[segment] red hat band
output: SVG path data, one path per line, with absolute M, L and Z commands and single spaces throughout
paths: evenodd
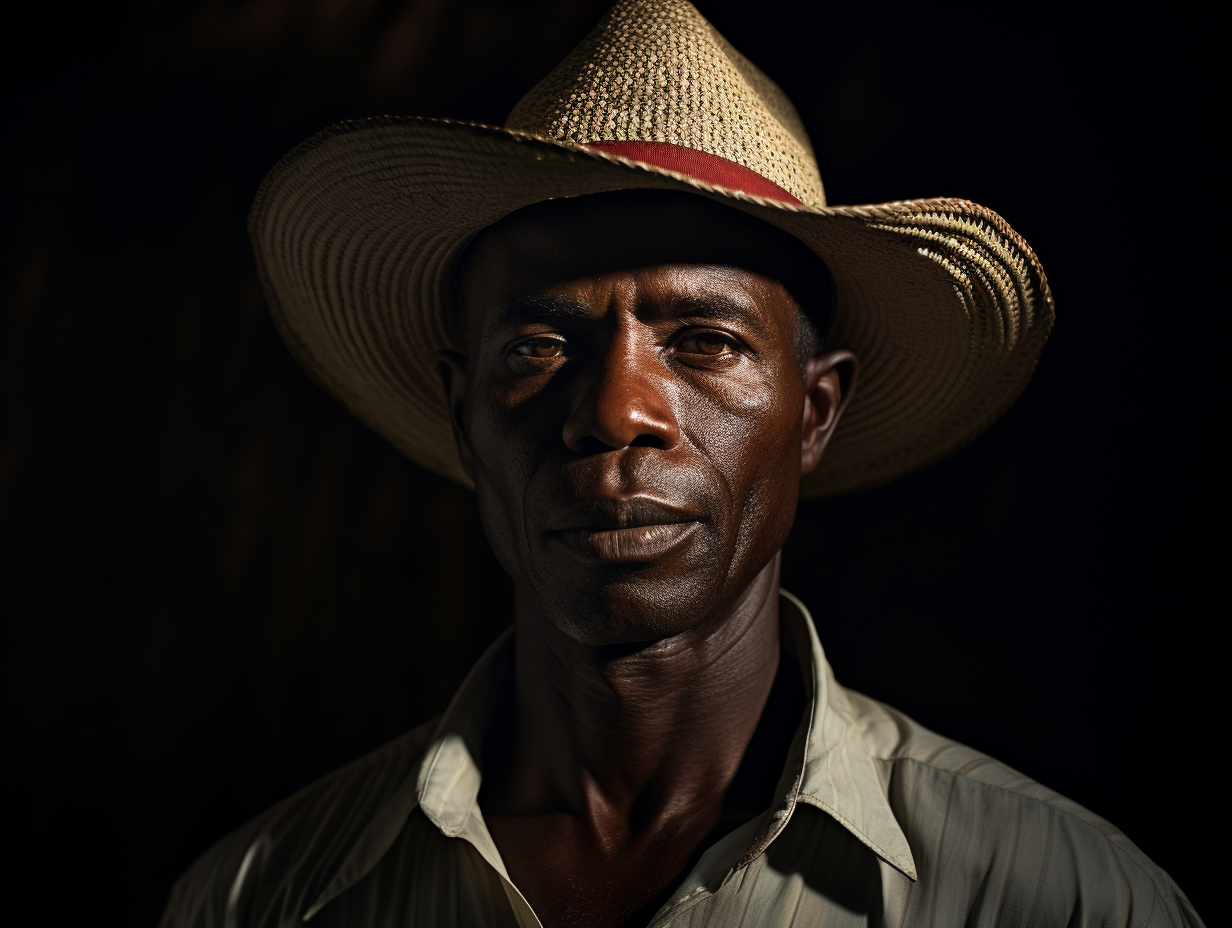
M 712 184 L 777 201 L 800 205 L 800 199 L 778 185 L 754 171 L 734 161 L 702 151 L 664 142 L 608 140 L 586 143 L 586 147 L 665 169 Z

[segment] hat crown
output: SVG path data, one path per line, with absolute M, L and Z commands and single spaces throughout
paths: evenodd
M 738 51 L 686 0 L 620 0 L 563 62 L 526 94 L 509 115 L 505 128 L 554 140 L 582 144 L 638 142 L 678 146 L 734 162 L 778 186 L 808 207 L 825 206 L 824 192 L 813 149 L 795 107 L 779 87 Z

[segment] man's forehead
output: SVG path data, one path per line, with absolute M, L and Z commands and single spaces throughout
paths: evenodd
M 493 287 L 485 288 L 488 306 L 483 331 L 493 334 L 508 326 L 527 322 L 576 323 L 595 320 L 608 314 L 614 306 L 633 311 L 641 318 L 704 316 L 711 320 L 726 320 L 738 325 L 766 324 L 769 311 L 783 292 L 777 283 L 745 269 L 719 265 L 666 264 L 632 269 L 536 287 L 531 279 L 503 281 L 503 293 Z M 770 299 L 765 299 L 767 288 L 772 288 Z
M 736 302 L 747 302 L 769 285 L 777 288 L 777 282 L 745 268 L 719 264 L 668 263 L 626 267 L 582 275 L 560 276 L 534 273 L 536 267 L 552 268 L 552 262 L 536 258 L 512 268 L 513 274 L 503 282 L 507 298 L 551 298 L 585 293 L 589 297 L 601 299 L 646 298 L 659 294 L 674 301 L 711 300 L 718 296 L 729 295 Z

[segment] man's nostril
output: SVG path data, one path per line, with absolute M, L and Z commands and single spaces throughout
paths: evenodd
M 628 444 L 632 447 L 652 447 L 662 450 L 666 450 L 667 445 L 665 440 L 658 436 L 650 434 L 641 434 Z
M 582 455 L 592 455 L 604 453 L 608 451 L 615 450 L 613 446 L 602 441 L 598 438 L 592 435 L 586 435 L 577 440 L 573 449 Z
M 578 435 L 572 442 L 566 436 L 566 444 L 573 450 L 584 455 L 599 454 L 627 447 L 648 447 L 663 450 L 668 450 L 669 444 L 665 437 L 651 433 L 644 433 L 636 435 L 632 440 L 626 441 L 614 440 L 610 437 L 593 434 Z

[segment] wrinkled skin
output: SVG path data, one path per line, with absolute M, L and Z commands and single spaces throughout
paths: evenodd
M 546 926 L 645 924 L 707 844 L 768 806 L 803 705 L 798 669 L 780 663 L 777 598 L 780 551 L 795 517 L 800 477 L 815 468 L 851 393 L 856 360 L 844 350 L 798 359 L 799 309 L 786 283 L 800 275 L 800 247 L 777 230 L 697 196 L 642 192 L 554 201 L 521 211 L 479 234 L 460 271 L 468 335 L 467 355 L 441 353 L 459 455 L 473 478 L 487 537 L 515 584 L 517 702 L 493 723 L 480 805 L 512 877 Z

